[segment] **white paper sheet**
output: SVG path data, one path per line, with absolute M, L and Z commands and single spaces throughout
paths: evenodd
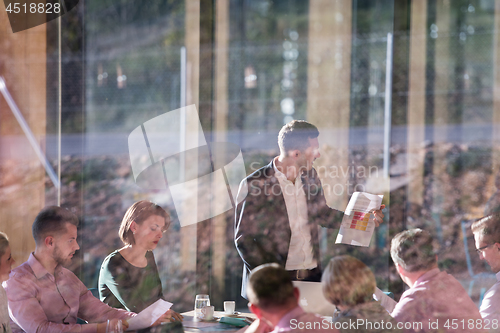
M 368 247 L 374 231 L 375 225 L 374 221 L 370 221 L 370 216 L 372 211 L 380 208 L 383 199 L 383 195 L 376 195 L 364 192 L 354 192 L 346 208 L 339 232 L 337 236 L 336 243 L 338 243 Z
M 128 320 L 129 327 L 128 327 L 127 331 L 132 331 L 141 329 L 149 327 L 162 315 L 174 304 L 160 299 L 148 307 L 142 311 L 136 316 Z
M 374 294 L 374 298 L 378 301 L 380 302 L 381 306 L 385 308 L 390 315 L 393 311 L 397 303 L 396 301 L 388 296 L 381 290 L 377 287 Z

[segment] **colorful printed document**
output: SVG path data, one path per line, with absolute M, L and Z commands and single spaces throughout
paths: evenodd
M 345 244 L 368 247 L 375 228 L 375 223 L 370 220 L 371 213 L 375 210 L 380 208 L 383 199 L 383 195 L 376 195 L 364 192 L 354 192 L 346 208 L 339 232 L 337 236 L 336 243 L 340 243 Z
M 152 304 L 148 307 L 142 311 L 136 316 L 128 320 L 129 327 L 128 327 L 127 331 L 133 331 L 149 327 L 162 315 L 169 310 L 173 303 L 168 302 L 161 299 Z

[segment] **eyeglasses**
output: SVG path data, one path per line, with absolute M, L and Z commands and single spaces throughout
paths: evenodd
M 486 248 L 490 247 L 496 243 L 493 243 L 482 247 L 481 247 L 477 249 L 476 248 L 476 252 L 479 254 L 483 254 L 482 253 Z

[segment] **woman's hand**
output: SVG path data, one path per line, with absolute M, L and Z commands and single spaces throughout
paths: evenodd
M 167 314 L 170 310 L 171 313 L 171 319 L 172 317 L 175 321 L 179 321 L 182 322 L 183 320 L 183 316 L 181 314 L 174 311 L 170 309 L 169 311 L 168 309 Z
M 182 322 L 183 318 L 184 317 L 180 314 L 170 309 L 169 310 L 159 317 L 152 326 L 155 326 L 160 325 L 164 323 L 168 323 L 176 321 Z

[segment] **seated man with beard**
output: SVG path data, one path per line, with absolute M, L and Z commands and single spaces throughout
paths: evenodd
M 55 206 L 50 206 L 42 210 L 36 217 L 32 227 L 32 232 L 36 244 L 36 248 L 27 261 L 12 271 L 9 280 L 4 283 L 7 295 L 12 328 L 13 332 L 101 332 L 106 333 L 107 321 L 111 320 L 111 325 L 116 325 L 117 321 L 123 320 L 123 327 L 129 327 L 125 320 L 135 315 L 134 313 L 112 308 L 98 300 L 92 294 L 76 275 L 64 267 L 71 263 L 73 255 L 79 248 L 77 241 L 78 218 L 68 210 Z M 77 324 L 77 317 L 86 320 L 89 324 Z

